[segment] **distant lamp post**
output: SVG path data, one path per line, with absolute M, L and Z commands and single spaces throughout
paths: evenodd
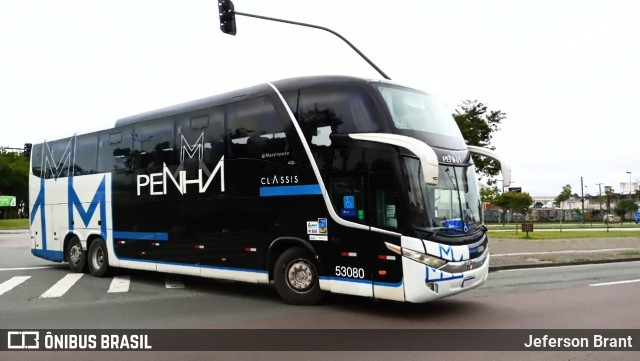
M 629 174 L 629 194 L 631 198 L 631 193 L 632 193 L 631 189 L 632 187 L 631 183 L 632 177 L 632 173 L 631 171 L 627 171 L 625 172 Z

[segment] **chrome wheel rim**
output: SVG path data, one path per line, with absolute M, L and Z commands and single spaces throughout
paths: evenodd
M 79 263 L 81 259 L 82 251 L 81 247 L 79 244 L 75 244 L 70 248 L 69 255 L 69 259 L 72 264 L 77 264 Z
M 314 285 L 315 281 L 315 271 L 312 265 L 308 261 L 304 260 L 296 260 L 291 263 L 287 269 L 287 282 L 290 287 L 297 292 L 302 292 L 306 291 Z
M 100 269 L 104 263 L 104 251 L 101 246 L 100 249 L 99 247 L 95 252 L 93 258 L 93 264 L 95 269 Z

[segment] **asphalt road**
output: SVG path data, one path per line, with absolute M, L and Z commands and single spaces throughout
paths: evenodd
M 123 270 L 107 278 L 95 278 L 89 275 L 73 276 L 65 266 L 38 259 L 30 255 L 27 236 L 23 234 L 0 234 L 0 329 L 120 328 L 156 328 L 275 329 L 286 328 L 333 329 L 351 328 L 364 329 L 603 329 L 636 329 L 640 327 L 640 262 L 503 271 L 492 273 L 487 283 L 480 288 L 448 299 L 419 305 L 379 301 L 340 295 L 329 295 L 321 305 L 310 307 L 291 306 L 283 303 L 272 287 L 188 277 L 175 277 L 157 273 Z M 554 354 L 566 359 L 639 359 L 638 354 L 631 352 L 614 353 L 582 352 L 546 353 L 518 353 L 517 360 L 554 359 Z M 215 353 L 223 359 L 300 359 L 298 353 Z M 353 360 L 389 359 L 382 352 L 372 353 L 352 353 L 303 354 L 305 359 L 346 358 Z M 436 353 L 446 359 L 487 360 L 514 359 L 514 354 L 500 352 L 488 353 L 465 352 L 454 357 L 450 354 Z M 8 359 L 67 359 L 81 355 L 77 353 L 49 353 L 5 353 Z M 195 353 L 134 353 L 135 359 L 197 359 L 207 354 Z M 425 359 L 425 353 L 403 353 L 402 359 Z M 92 353 L 94 359 L 109 359 L 114 357 L 111 352 Z

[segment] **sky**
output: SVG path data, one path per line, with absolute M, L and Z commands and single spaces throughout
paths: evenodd
M 587 194 L 597 195 L 599 182 L 621 191 L 621 182 L 640 181 L 640 19 L 640 2 L 632 0 L 600 1 L 537 1 L 332 0 L 234 0 L 237 11 L 321 25 L 332 29 L 345 36 L 396 82 L 435 94 L 453 111 L 465 100 L 478 100 L 493 110 L 500 110 L 508 114 L 492 143 L 511 163 L 513 184 L 534 196 L 556 196 L 567 183 L 579 195 L 582 176 Z M 379 79 L 380 75 L 337 37 L 322 31 L 237 16 L 237 36 L 224 35 L 219 29 L 217 2 L 209 0 L 91 0 L 1 0 L 0 5 L 0 146 L 21 147 L 25 142 L 36 143 L 112 127 L 119 118 L 264 82 L 297 76 L 337 74 Z

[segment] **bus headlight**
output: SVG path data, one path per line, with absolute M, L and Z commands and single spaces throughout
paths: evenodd
M 443 266 L 447 263 L 445 260 L 435 257 L 429 255 L 404 248 L 402 248 L 402 254 L 403 256 L 413 260 L 427 265 L 433 268 L 437 269 Z

